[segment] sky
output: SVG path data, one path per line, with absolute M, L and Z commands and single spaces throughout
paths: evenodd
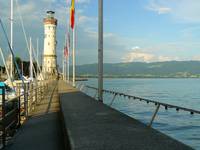
M 104 63 L 134 62 L 133 61 L 151 62 L 177 60 L 177 61 L 188 60 L 200 60 L 200 0 L 104 0 Z M 20 21 L 19 8 L 24 22 L 24 26 L 28 37 L 31 37 L 35 48 L 36 48 L 36 39 L 39 38 L 40 58 L 43 52 L 43 40 L 44 36 L 43 19 L 45 17 L 47 9 L 55 11 L 58 20 L 57 35 L 58 46 L 57 44 L 58 65 L 61 65 L 62 61 L 64 42 L 68 24 L 70 0 L 14 0 L 15 3 L 14 8 L 14 48 L 15 54 L 25 60 L 29 57 Z M 96 63 L 98 59 L 97 55 L 98 49 L 98 0 L 76 0 L 76 63 L 80 65 L 85 64 Z M 10 15 L 10 0 L 0 0 L 0 16 L 6 28 L 7 34 L 10 35 L 9 15 Z M 2 29 L 0 29 L 0 46 L 7 56 L 8 47 L 2 33 Z

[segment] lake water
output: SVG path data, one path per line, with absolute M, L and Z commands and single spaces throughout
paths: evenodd
M 180 106 L 197 110 L 200 110 L 200 79 L 104 79 L 104 89 L 107 89 L 145 98 L 157 101 Z M 179 111 L 178 112 L 174 109 L 170 109 L 166 110 L 162 107 L 161 107 L 155 120 L 153 124 L 153 128 L 157 129 L 162 132 L 196 149 L 200 150 L 200 114 L 195 114 L 191 116 L 189 112 Z M 117 96 L 112 106 L 112 107 L 146 124 L 150 122 L 152 115 L 156 108 L 154 104 L 148 104 L 144 102 L 136 101 L 121 97 Z M 92 86 L 97 87 L 97 79 L 90 79 L 85 82 L 79 82 Z M 104 102 L 109 105 L 113 96 L 105 93 L 104 98 Z M 92 96 L 94 96 L 96 91 L 92 90 L 88 90 L 87 93 Z

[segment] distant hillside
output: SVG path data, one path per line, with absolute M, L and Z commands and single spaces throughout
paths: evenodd
M 138 62 L 124 63 L 108 64 L 104 64 L 104 76 L 107 77 L 123 77 L 148 78 L 155 78 L 159 77 L 164 78 L 171 78 L 169 77 L 176 78 L 181 78 L 181 77 L 185 78 L 190 77 L 199 78 L 200 76 L 200 61 L 170 61 L 166 62 L 156 62 L 150 63 Z M 83 65 L 77 66 L 76 70 L 78 76 L 87 77 L 96 77 L 97 75 L 97 64 L 89 64 L 87 65 Z

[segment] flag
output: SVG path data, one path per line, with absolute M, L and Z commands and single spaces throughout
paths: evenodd
M 73 0 L 71 1 L 70 14 L 70 25 L 72 29 L 74 29 L 75 21 L 75 0 Z
M 65 46 L 64 49 L 64 55 L 66 59 L 69 55 L 69 52 L 67 46 Z

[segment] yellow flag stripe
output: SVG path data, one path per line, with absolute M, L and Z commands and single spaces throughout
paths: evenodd
M 71 8 L 74 9 L 75 7 L 75 0 L 72 0 L 71 3 Z

